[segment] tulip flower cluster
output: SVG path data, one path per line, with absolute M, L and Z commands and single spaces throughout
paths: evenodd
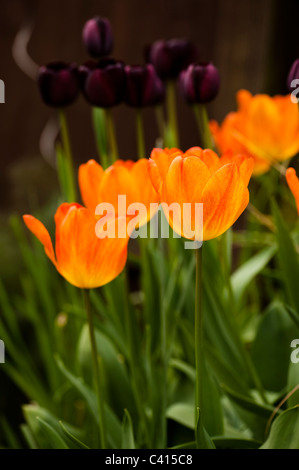
M 203 203 L 203 240 L 208 240 L 217 237 L 231 227 L 248 205 L 249 195 L 247 187 L 253 170 L 253 159 L 241 156 L 234 158 L 224 154 L 220 159 L 212 150 L 197 148 L 190 149 L 184 154 L 176 149 L 168 150 L 155 149 L 152 153 L 149 163 L 150 174 L 153 185 L 160 196 L 161 201 L 170 205 L 176 201 L 182 208 L 184 203 L 191 204 L 192 219 L 194 219 L 194 203 Z M 187 238 L 195 238 L 184 231 L 170 214 L 166 213 L 169 223 L 176 232 Z M 195 219 L 191 225 L 195 227 Z
M 38 242 L 31 255 L 21 228 L 16 223 L 15 230 L 29 275 L 20 277 L 24 295 L 13 301 L 0 284 L 0 303 L 4 320 L 0 319 L 0 335 L 6 336 L 11 363 L 7 369 L 10 377 L 32 402 L 24 408 L 23 436 L 29 447 L 125 449 L 174 449 L 187 455 L 186 449 L 243 448 L 299 448 L 298 427 L 298 377 L 295 354 L 289 351 L 299 333 L 299 280 L 298 228 L 291 228 L 291 218 L 297 221 L 292 193 L 299 213 L 299 180 L 296 174 L 296 160 L 288 161 L 299 152 L 299 112 L 292 95 L 253 95 L 247 90 L 237 91 L 238 110 L 228 114 L 221 124 L 209 119 L 206 105 L 216 98 L 220 88 L 220 75 L 214 63 L 200 61 L 197 47 L 187 39 L 160 39 L 145 48 L 145 64 L 130 65 L 112 56 L 114 44 L 113 31 L 109 19 L 97 17 L 85 22 L 82 34 L 83 44 L 91 59 L 80 65 L 56 62 L 40 67 L 37 82 L 43 101 L 59 111 L 62 141 L 57 144 L 57 172 L 61 186 L 60 203 L 54 216 L 55 228 L 54 234 L 36 216 L 25 214 L 22 220 Z M 71 141 L 64 108 L 73 104 L 80 92 L 90 106 L 99 158 L 91 155 L 76 168 L 73 162 Z M 127 109 L 128 116 L 135 113 L 138 158 L 121 159 L 111 108 L 123 103 L 134 110 Z M 176 111 L 176 92 L 181 93 L 194 112 L 199 132 L 198 139 L 190 149 L 181 149 L 179 120 Z M 159 137 L 147 153 L 142 115 L 143 107 L 152 107 L 157 120 Z M 15 311 L 30 331 L 34 354 L 25 344 Z M 147 230 L 154 219 L 162 228 L 143 241 L 138 229 Z M 292 66 L 287 81 L 291 92 L 294 80 L 299 80 L 298 60 Z M 2 416 L 5 440 L 17 442 Z
M 273 164 L 285 161 L 295 155 L 299 150 L 299 122 L 298 111 L 292 102 L 289 95 L 271 97 L 262 94 L 253 96 L 247 90 L 242 90 L 237 93 L 238 111 L 229 113 L 220 126 L 214 121 L 211 122 L 211 130 L 218 148 L 223 152 L 230 150 L 236 155 L 240 153 L 250 156 L 255 159 L 255 166 L 254 171 L 257 175 L 267 172 Z
M 89 55 L 98 61 L 91 60 L 78 67 L 62 63 L 49 64 L 40 68 L 38 81 L 41 95 L 47 106 L 62 107 L 73 103 L 77 96 L 80 89 L 88 102 L 95 107 L 108 108 L 125 102 L 130 106 L 152 106 L 162 102 L 164 98 L 164 87 L 156 72 L 155 68 L 149 65 L 129 66 L 110 57 L 114 43 L 111 24 L 106 18 L 97 17 L 86 22 L 82 35 L 84 45 Z
M 198 58 L 198 51 L 195 45 L 189 41 L 184 39 L 173 39 L 168 41 L 159 40 L 146 49 L 146 57 L 148 61 L 154 65 L 159 76 L 164 80 L 174 80 L 178 79 L 183 95 L 189 103 L 205 103 L 214 99 L 218 93 L 220 84 L 220 79 L 218 71 L 212 63 L 196 62 Z

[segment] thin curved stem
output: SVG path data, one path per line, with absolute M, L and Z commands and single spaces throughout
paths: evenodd
M 64 166 L 66 170 L 67 184 L 67 194 L 68 202 L 75 202 L 77 199 L 76 183 L 75 182 L 74 168 L 72 155 L 69 134 L 65 113 L 63 110 L 59 110 L 59 115 L 61 130 L 62 139 L 63 147 L 63 155 L 65 158 L 65 164 Z
M 113 117 L 110 109 L 106 109 L 106 118 L 107 134 L 109 146 L 110 151 L 111 163 L 114 163 L 119 157 L 116 135 L 115 127 Z
M 195 250 L 196 262 L 196 273 L 195 296 L 195 356 L 196 378 L 195 403 L 195 429 L 197 429 L 197 425 L 199 414 L 199 409 L 202 416 L 203 404 L 203 387 L 204 365 L 203 335 L 203 323 L 202 300 L 202 247 Z
M 205 105 L 201 104 L 194 104 L 193 108 L 195 115 L 196 121 L 197 123 L 202 145 L 205 148 L 213 149 L 213 144 L 210 130 L 209 126 L 208 117 Z
M 179 138 L 178 125 L 176 105 L 175 82 L 170 80 L 166 83 L 166 97 L 168 125 L 168 140 L 167 145 L 174 147 L 179 147 Z
M 89 290 L 83 289 L 84 300 L 87 317 L 89 328 L 93 366 L 95 383 L 97 400 L 98 406 L 99 422 L 100 438 L 101 448 L 106 450 L 106 440 L 104 406 L 104 398 L 103 390 L 101 384 L 100 371 L 99 366 L 97 349 L 96 344 L 95 333 L 90 300 Z
M 137 137 L 138 157 L 139 159 L 147 157 L 146 156 L 145 144 L 144 131 L 142 109 L 137 107 L 136 112 L 136 129 Z

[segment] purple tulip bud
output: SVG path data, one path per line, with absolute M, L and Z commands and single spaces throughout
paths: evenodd
M 218 93 L 220 85 L 220 78 L 218 70 L 212 63 L 196 63 L 190 65 L 187 69 L 181 72 L 179 81 L 181 90 L 185 98 L 190 104 L 197 103 L 206 103 L 212 101 Z
M 69 65 L 62 62 L 53 62 L 45 66 L 40 67 L 37 81 L 43 101 L 48 105 L 54 107 L 64 107 L 74 103 L 79 91 L 79 86 L 76 71 L 76 66 L 73 64 Z
M 293 92 L 295 88 L 297 88 L 299 82 L 295 83 L 291 83 L 295 80 L 299 80 L 299 59 L 296 59 L 292 65 L 289 72 L 287 80 L 287 85 L 289 89 L 290 92 Z
M 97 62 L 89 61 L 78 68 L 79 83 L 84 96 L 91 105 L 104 108 L 112 107 L 120 103 L 124 99 L 125 79 L 124 66 L 122 62 L 118 62 L 110 58 L 104 58 Z
M 195 45 L 186 39 L 171 39 L 169 40 L 158 40 L 145 50 L 146 60 L 154 65 L 159 76 L 163 79 L 176 79 L 181 71 L 185 69 L 189 64 L 198 59 L 198 51 Z
M 105 18 L 97 17 L 89 20 L 85 23 L 82 34 L 83 42 L 85 47 L 87 51 L 92 57 L 97 58 L 110 54 L 113 48 L 113 39 L 112 28 L 109 20 Z
M 160 103 L 164 100 L 165 92 L 163 81 L 158 76 L 152 64 L 143 65 L 125 66 L 126 83 L 125 92 L 125 101 L 129 106 L 136 107 L 152 106 Z

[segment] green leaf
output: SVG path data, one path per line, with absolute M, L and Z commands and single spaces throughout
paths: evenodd
M 293 322 L 296 327 L 299 328 L 299 315 L 298 311 L 295 311 L 291 306 L 287 305 L 285 305 L 285 308 L 286 310 Z
M 125 359 L 106 335 L 96 329 L 95 334 L 98 353 L 102 360 L 104 368 L 105 374 L 108 400 L 111 407 L 120 418 L 122 417 L 124 408 L 129 409 L 131 414 L 135 417 L 136 411 L 131 386 L 128 375 Z M 77 354 L 78 362 L 84 378 L 89 385 L 92 383 L 93 372 L 90 339 L 88 325 L 84 324 L 78 343 Z M 118 390 L 122 391 L 121 395 Z
M 272 200 L 272 209 L 277 229 L 278 254 L 280 263 L 289 299 L 296 311 L 299 311 L 299 291 L 298 287 L 299 271 L 298 255 L 295 249 L 293 241 L 290 235 L 289 231 L 284 222 L 276 203 Z
M 231 311 L 225 308 L 219 295 L 215 295 L 213 281 L 206 276 L 203 276 L 203 286 L 204 292 L 203 301 L 205 324 L 205 328 L 208 340 L 212 347 L 217 348 L 222 359 L 227 365 L 235 371 L 235 375 L 243 378 L 248 383 L 250 383 L 251 378 L 247 363 L 245 356 L 245 349 L 240 337 L 237 325 L 232 315 Z
M 71 441 L 75 448 L 80 449 L 89 449 L 89 447 L 80 440 L 75 436 L 74 436 L 69 428 L 70 428 L 67 424 L 62 422 L 63 421 L 59 421 L 59 423 L 61 427 L 63 432 L 67 438 Z
M 254 401 L 254 400 L 230 390 L 226 387 L 222 386 L 225 392 L 231 401 L 238 416 L 246 425 L 250 430 L 250 435 L 248 436 L 261 441 L 264 439 L 265 431 L 268 421 L 274 410 L 273 406 L 267 405 L 263 405 Z M 277 412 L 280 413 L 280 410 Z
M 246 289 L 250 283 L 265 267 L 269 262 L 277 249 L 274 247 L 264 249 L 252 257 L 244 263 L 232 274 L 231 278 L 231 282 L 234 295 L 237 304 L 240 304 L 241 299 Z
M 150 326 L 152 346 L 152 351 L 156 351 L 160 348 L 161 344 L 160 340 L 161 336 L 160 328 L 161 322 L 162 300 L 162 294 L 164 287 L 165 267 L 163 258 L 160 251 L 152 249 L 147 239 L 140 239 L 140 243 L 142 259 L 142 284 L 144 295 L 144 314 L 147 322 Z M 161 217 L 164 217 L 162 213 Z
M 171 447 L 171 449 L 196 449 L 196 442 L 194 441 L 190 441 L 192 442 L 189 442 L 179 445 Z
M 202 422 L 200 410 L 198 408 L 198 416 L 196 434 L 196 445 L 197 449 L 214 449 L 216 448 L 212 440 L 203 425 Z
M 124 416 L 122 424 L 122 443 L 121 448 L 124 449 L 134 449 L 136 448 L 135 443 L 133 429 L 132 421 L 129 412 L 125 408 L 124 412 Z
M 223 412 L 221 404 L 220 395 L 220 388 L 216 382 L 215 377 L 212 370 L 204 364 L 204 372 L 203 395 L 203 406 L 201 416 L 203 425 L 208 433 L 211 435 L 222 435 L 224 427 L 223 420 Z
M 67 448 L 74 449 L 83 448 L 84 444 L 81 443 L 80 439 L 82 432 L 81 430 L 68 423 L 63 423 L 53 414 L 46 409 L 34 404 L 30 405 L 26 405 L 23 407 L 24 415 L 28 424 L 23 426 L 22 431 L 27 442 L 30 448 Z
M 194 406 L 190 404 L 184 403 L 175 403 L 168 408 L 166 414 L 167 418 L 171 419 L 188 428 L 193 430 L 195 429 L 194 412 Z
M 39 448 L 46 449 L 52 448 L 53 449 L 58 448 L 60 449 L 65 448 L 69 448 L 63 437 L 57 418 L 51 413 L 47 410 L 37 405 L 29 404 L 31 405 L 24 405 L 23 408 L 24 415 L 34 439 L 36 442 Z
M 181 372 L 185 374 L 185 376 L 189 378 L 188 379 L 194 383 L 195 383 L 196 373 L 195 368 L 189 364 L 179 359 L 173 358 L 169 360 L 169 367 L 172 367 Z
M 23 436 L 30 450 L 31 449 L 38 449 L 38 445 L 36 442 L 32 432 L 28 424 L 21 424 L 20 429 Z
M 293 363 L 291 360 L 290 362 L 288 376 L 287 392 L 289 393 L 293 391 L 294 391 L 288 399 L 287 404 L 288 402 L 288 407 L 290 407 L 295 406 L 299 404 L 299 389 L 295 390 L 299 385 L 299 363 Z M 293 351 L 292 348 L 291 351 Z
M 259 448 L 261 444 L 259 441 L 251 439 L 225 438 L 227 437 L 213 437 L 213 442 L 217 449 L 255 449 Z
M 229 388 L 240 392 L 241 394 L 250 396 L 250 390 L 243 377 L 238 374 L 236 374 L 234 369 L 225 361 L 224 361 L 222 356 L 218 349 L 214 348 L 207 342 L 205 345 L 205 351 L 208 365 L 211 366 L 219 382 L 220 383 L 224 383 Z
M 41 418 L 37 416 L 37 421 L 41 427 L 41 431 L 45 438 L 47 442 L 48 446 L 47 448 L 54 449 L 67 449 L 69 448 L 66 443 L 56 431 L 53 427 Z
M 285 308 L 282 303 L 276 301 L 271 304 L 262 317 L 257 333 L 256 337 L 252 346 L 252 359 L 263 385 L 265 389 L 279 392 L 286 387 L 287 381 L 288 369 L 290 362 L 290 353 L 291 355 L 290 343 L 294 337 L 299 337 L 299 330 L 295 328 Z
M 271 427 L 269 436 L 266 441 L 261 447 L 261 449 L 299 449 L 299 405 L 283 412 L 278 417 L 273 423 Z
M 229 389 L 229 388 L 222 384 L 222 388 L 232 401 L 234 402 L 246 410 L 251 412 L 257 415 L 265 418 L 269 418 L 272 414 L 274 410 L 273 406 L 267 405 L 262 405 L 251 400 L 247 397 L 237 393 Z
M 99 425 L 99 419 L 97 405 L 97 401 L 95 393 L 86 385 L 82 379 L 75 376 L 67 369 L 59 357 L 56 356 L 56 361 L 59 368 L 62 373 L 71 383 L 80 394 L 86 401 L 88 407 L 97 425 Z M 109 406 L 105 402 L 104 406 L 106 422 L 107 428 L 108 440 L 110 447 L 115 448 L 119 448 L 120 444 L 121 429 L 121 425 L 119 421 L 114 413 Z

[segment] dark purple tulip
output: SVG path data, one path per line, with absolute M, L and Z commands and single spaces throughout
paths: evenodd
M 185 70 L 180 73 L 180 87 L 184 96 L 188 103 L 192 104 L 195 103 L 206 103 L 212 101 L 218 93 L 220 85 L 220 78 L 218 70 L 212 63 L 195 63 L 197 64 L 192 64 Z
M 289 72 L 287 80 L 287 84 L 290 92 L 293 92 L 294 90 L 298 85 L 298 83 L 296 83 L 292 86 L 293 79 L 294 80 L 299 79 L 299 59 L 296 59 L 292 65 Z
M 126 83 L 125 90 L 125 101 L 129 106 L 138 107 L 153 106 L 160 103 L 164 100 L 165 92 L 164 84 L 157 74 L 152 64 L 143 65 L 125 66 Z
M 40 67 L 37 81 L 43 101 L 48 105 L 54 107 L 64 107 L 73 103 L 78 95 L 79 87 L 76 71 L 76 66 L 73 64 L 69 65 L 62 62 L 53 62 L 45 66 Z
M 97 58 L 110 54 L 113 48 L 113 37 L 112 28 L 109 20 L 105 18 L 97 17 L 89 20 L 85 23 L 82 34 L 83 42 L 87 51 L 92 57 Z
M 112 107 L 120 103 L 124 99 L 125 81 L 125 76 L 123 63 L 110 58 L 104 58 L 97 62 L 89 61 L 78 68 L 78 76 L 81 89 L 86 99 L 91 105 L 104 108 Z
M 198 56 L 198 51 L 195 45 L 188 40 L 184 39 L 171 39 L 169 40 L 159 40 L 155 42 L 147 48 L 145 53 L 147 61 L 153 64 L 159 76 L 163 79 L 176 79 L 181 71 L 185 69 L 189 64 L 197 60 Z

